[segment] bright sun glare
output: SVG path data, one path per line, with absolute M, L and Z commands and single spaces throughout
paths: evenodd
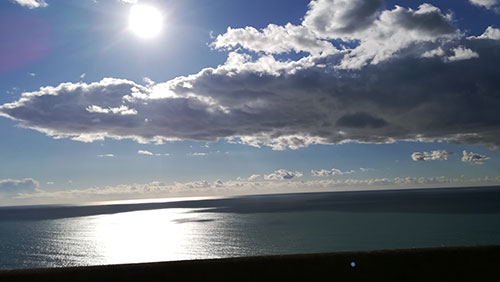
M 160 11 L 152 6 L 142 5 L 132 5 L 129 16 L 129 29 L 133 32 L 138 36 L 142 38 L 151 38 L 155 37 L 159 34 L 162 29 L 163 21 L 163 17 Z

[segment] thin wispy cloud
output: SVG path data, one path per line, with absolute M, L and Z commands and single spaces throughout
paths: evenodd
M 109 158 L 114 157 L 114 154 L 99 154 L 101 155 L 97 155 L 98 157 L 103 158 Z
M 139 150 L 138 149 L 137 154 L 142 155 L 147 155 L 152 156 L 153 154 L 152 152 L 145 150 Z

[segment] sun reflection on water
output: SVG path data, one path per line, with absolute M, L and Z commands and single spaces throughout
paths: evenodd
M 206 233 L 210 232 L 202 222 L 209 219 L 200 218 L 200 214 L 190 213 L 193 209 L 162 209 L 154 210 L 129 212 L 111 215 L 95 216 L 91 236 L 96 250 L 103 259 L 103 264 L 134 263 L 205 258 L 210 256 L 210 251 L 203 242 Z

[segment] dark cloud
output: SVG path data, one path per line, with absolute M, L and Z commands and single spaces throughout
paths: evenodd
M 455 33 L 456 29 L 451 23 L 449 18 L 442 15 L 440 10 L 437 8 L 428 4 L 422 4 L 417 12 L 400 7 L 397 7 L 393 12 L 391 16 L 393 21 L 404 29 L 412 31 L 413 30 L 432 36 L 436 36 Z
M 340 37 L 344 34 L 348 34 L 365 29 L 374 21 L 379 11 L 384 4 L 384 0 L 313 0 L 309 5 L 309 10 L 305 16 L 303 25 L 307 27 L 323 37 L 329 38 L 336 37 Z
M 382 119 L 373 117 L 369 114 L 362 112 L 358 113 L 345 115 L 341 117 L 337 120 L 336 125 L 340 127 L 347 127 L 368 128 L 379 128 L 387 125 L 386 121 Z

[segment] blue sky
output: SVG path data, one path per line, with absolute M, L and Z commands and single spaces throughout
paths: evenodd
M 295 1 L 136 1 L 102 0 L 96 1 L 10 0 L 0 2 L 0 128 L 0 204 L 5 205 L 73 202 L 180 196 L 207 196 L 264 193 L 380 189 L 453 186 L 494 185 L 500 184 L 500 120 L 497 112 L 500 105 L 500 73 L 496 67 L 500 58 L 500 2 L 492 0 L 434 1 L 357 1 L 333 0 Z M 147 5 L 158 10 L 163 16 L 163 27 L 155 38 L 144 39 L 129 30 L 129 12 L 134 5 Z

